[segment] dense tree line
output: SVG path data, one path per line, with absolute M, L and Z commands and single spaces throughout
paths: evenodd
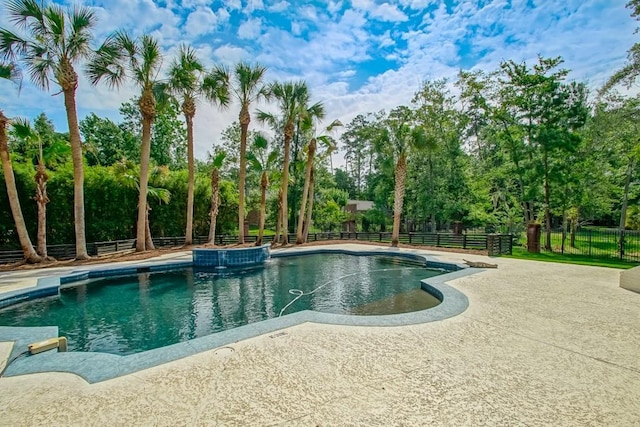
M 0 29 L 1 77 L 19 81 L 21 68 L 45 91 L 53 82 L 63 95 L 70 133 L 58 134 L 44 115 L 29 121 L 0 116 L 0 150 L 7 193 L 0 194 L 0 245 L 14 245 L 16 233 L 27 260 L 33 262 L 47 257 L 45 244 L 75 241 L 78 258 L 86 258 L 86 242 L 137 236 L 136 250 L 153 249 L 151 236 L 182 235 L 191 244 L 193 236 L 235 231 L 243 244 L 247 212 L 259 212 L 259 236 L 268 228 L 275 230 L 277 242 L 288 244 L 288 233 L 296 233 L 296 243 L 304 242 L 311 229 L 337 230 L 348 217 L 343 208 L 348 198 L 373 200 L 375 208 L 357 217 L 360 230 L 392 230 L 394 246 L 402 228 L 437 231 L 457 220 L 474 227 L 515 232 L 532 222 L 540 222 L 546 231 L 545 247 L 550 247 L 550 229 L 559 225 L 572 232 L 586 222 L 635 227 L 639 222 L 638 160 L 640 153 L 637 128 L 640 98 L 614 92 L 621 83 L 632 83 L 637 75 L 637 45 L 630 50 L 629 64 L 614 74 L 597 95 L 589 93 L 584 83 L 568 81 L 562 58 L 540 58 L 534 63 L 502 62 L 497 70 L 461 71 L 455 80 L 425 81 L 408 103 L 386 111 L 359 114 L 348 124 L 332 121 L 322 102 L 314 102 L 305 81 L 267 82 L 262 65 L 241 63 L 229 68 L 218 65 L 207 70 L 190 46 L 181 46 L 164 76 L 160 72 L 163 55 L 156 40 L 147 34 L 137 38 L 118 30 L 92 50 L 92 33 L 96 20 L 93 9 L 17 0 L 6 3 L 14 29 Z M 116 89 L 128 81 L 140 90 L 137 97 L 121 105 L 122 120 L 119 124 L 92 114 L 78 121 L 75 102 L 79 64 L 94 84 L 106 84 Z M 238 121 L 222 131 L 222 146 L 212 148 L 208 161 L 195 160 L 193 127 L 198 104 L 207 101 L 221 108 L 239 106 Z M 337 127 L 346 163 L 345 169 L 333 169 L 333 155 L 338 148 Z M 272 128 L 271 137 L 250 129 L 252 117 Z M 252 110 L 258 99 L 274 103 L 275 113 Z M 638 1 L 629 2 L 633 17 L 638 17 Z M 36 250 L 29 237 L 36 235 Z

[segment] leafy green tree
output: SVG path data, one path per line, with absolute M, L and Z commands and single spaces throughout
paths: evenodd
M 511 108 L 516 111 L 518 124 L 522 130 L 527 149 L 533 156 L 533 165 L 542 179 L 544 213 L 546 234 L 545 249 L 551 250 L 551 193 L 553 184 L 561 175 L 554 172 L 559 169 L 557 165 L 566 154 L 575 150 L 580 140 L 576 132 L 584 125 L 587 115 L 586 97 L 587 93 L 584 84 L 563 84 L 569 70 L 556 68 L 563 62 L 561 58 L 541 58 L 530 70 L 526 64 L 517 64 L 512 61 L 501 63 L 510 94 L 507 99 Z
M 425 139 L 420 156 L 409 159 L 410 174 L 409 201 L 408 211 L 413 210 L 414 216 L 430 218 L 431 231 L 435 232 L 437 219 L 447 222 L 454 220 L 462 220 L 468 211 L 469 192 L 466 173 L 465 154 L 462 148 L 463 118 L 456 106 L 456 101 L 447 88 L 447 79 L 425 81 L 420 89 L 415 94 L 412 102 L 415 107 L 415 121 L 425 132 Z
M 317 228 L 324 231 L 339 231 L 343 222 L 347 219 L 348 215 L 344 210 L 347 202 L 348 196 L 345 192 L 332 188 L 321 187 L 319 191 L 319 196 L 314 217 L 314 223 Z
M 40 262 L 43 259 L 35 252 L 28 233 L 21 208 L 8 146 L 7 129 L 9 121 L 0 108 L 0 157 L 2 164 L 4 179 L 10 207 L 13 217 L 18 236 L 25 260 L 30 263 Z M 20 78 L 14 63 L 0 63 L 0 78 L 16 81 Z
M 356 191 L 352 198 L 361 198 L 365 191 L 365 187 L 367 176 L 373 173 L 375 156 L 374 141 L 377 137 L 379 133 L 378 124 L 382 115 L 378 113 L 377 117 L 372 114 L 362 115 L 358 115 L 349 123 L 345 127 L 345 132 L 342 133 L 340 139 L 343 144 L 345 152 L 346 170 L 350 175 L 354 181 L 356 186 Z
M 346 172 L 340 168 L 336 168 L 334 172 L 334 179 L 336 183 L 337 188 L 344 191 L 348 194 L 350 199 L 356 199 L 356 184 L 353 178 Z
M 623 84 L 630 87 L 640 74 L 640 43 L 635 43 L 628 52 L 628 56 L 627 63 L 619 70 L 614 73 L 605 83 L 602 87 L 599 92 L 600 95 L 605 95 L 618 85 Z M 637 20 L 640 19 L 640 0 L 630 0 L 625 6 L 632 11 L 631 16 Z
M 132 39 L 127 33 L 119 31 L 108 37 L 95 54 L 88 66 L 88 75 L 94 85 L 104 79 L 110 87 L 119 87 L 123 85 L 128 75 L 135 85 L 139 87 L 141 94 L 138 104 L 142 118 L 142 137 L 139 187 L 140 191 L 138 210 L 136 251 L 143 251 L 147 250 L 145 239 L 147 212 L 147 191 L 149 176 L 149 169 L 151 141 L 151 130 L 156 114 L 156 99 L 154 91 L 158 84 L 158 75 L 162 62 L 162 55 L 157 40 L 148 35 L 144 35 L 138 39 Z
M 185 124 L 180 118 L 180 106 L 175 100 L 162 97 L 161 102 L 156 103 L 156 113 L 151 131 L 150 161 L 157 165 L 167 166 L 171 169 L 177 170 L 186 166 L 186 156 L 187 148 Z M 138 97 L 121 105 L 119 111 L 123 118 L 122 122 L 118 125 L 122 130 L 125 137 L 133 136 L 134 142 L 131 160 L 140 162 L 141 154 L 142 117 L 138 103 Z M 156 93 L 160 90 L 156 88 Z
M 92 37 L 92 31 L 96 24 L 95 13 L 88 7 L 77 6 L 65 8 L 55 3 L 40 3 L 34 0 L 12 0 L 6 2 L 6 9 L 13 24 L 27 34 L 20 35 L 7 29 L 0 29 L 0 53 L 6 57 L 14 58 L 25 64 L 30 74 L 31 80 L 42 89 L 48 91 L 51 80 L 60 87 L 64 100 L 70 136 L 74 169 L 74 217 L 77 259 L 88 259 L 88 254 L 86 249 L 83 187 L 84 177 L 82 147 L 78 122 L 75 97 L 79 80 L 74 65 L 88 57 L 91 53 L 90 44 Z
M 91 113 L 80 121 L 80 129 L 84 139 L 85 146 L 90 146 L 92 155 L 87 155 L 87 161 L 90 166 L 98 165 L 107 166 L 111 166 L 122 160 L 129 160 L 138 162 L 140 158 L 140 145 L 136 136 L 128 130 L 126 125 L 119 125 L 107 118 L 100 118 L 95 113 Z
M 620 245 L 621 251 L 624 247 L 623 232 L 626 223 L 631 187 L 640 159 L 640 141 L 638 137 L 640 133 L 640 97 L 622 98 L 613 96 L 607 98 L 605 102 L 598 104 L 594 118 L 594 126 L 597 131 L 596 136 L 601 144 L 604 141 L 608 147 L 614 147 L 613 153 L 609 153 L 609 160 L 615 162 L 612 166 L 617 176 L 623 176 L 619 181 L 622 188 L 619 227 L 621 238 Z

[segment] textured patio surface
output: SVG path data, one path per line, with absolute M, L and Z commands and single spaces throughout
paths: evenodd
M 448 282 L 468 296 L 470 305 L 466 312 L 448 320 L 420 325 L 381 328 L 304 324 L 284 330 L 283 334 L 258 337 L 108 381 L 91 384 L 72 374 L 53 373 L 0 378 L 0 425 L 137 425 L 346 426 L 440 425 L 445 426 L 640 426 L 640 294 L 618 288 L 620 270 L 425 251 L 443 261 L 461 262 L 462 258 L 500 264 L 498 268 Z M 340 245 L 357 249 L 359 245 Z

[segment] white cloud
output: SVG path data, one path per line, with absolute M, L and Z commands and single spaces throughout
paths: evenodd
M 415 10 L 421 10 L 432 4 L 436 4 L 437 0 L 400 0 L 400 4 L 404 7 L 408 7 Z
M 226 7 L 230 10 L 240 10 L 242 7 L 241 0 L 226 0 L 224 3 Z
M 217 27 L 218 18 L 211 9 L 201 7 L 189 14 L 185 24 L 185 31 L 187 35 L 192 36 L 202 35 L 215 32 Z
M 330 0 L 326 7 L 328 12 L 332 15 L 334 15 L 342 9 L 343 3 L 342 1 L 337 1 Z
M 230 13 L 224 8 L 222 7 L 218 9 L 217 14 L 218 17 L 220 22 L 226 22 L 228 21 L 230 17 Z
M 312 21 L 316 21 L 318 19 L 318 15 L 315 7 L 311 6 L 312 5 L 307 5 L 297 9 L 297 14 L 298 16 Z
M 396 5 L 392 5 L 388 3 L 384 3 L 369 11 L 369 16 L 374 19 L 381 21 L 394 22 L 403 22 L 408 20 L 408 17 L 401 11 L 400 11 Z
M 396 44 L 396 42 L 392 39 L 390 30 L 386 30 L 382 35 L 378 37 L 379 42 L 378 46 L 379 48 L 383 48 L 392 46 Z
M 624 7 L 625 0 L 615 0 L 620 5 L 613 7 L 610 0 L 574 0 L 538 2 L 532 10 L 525 0 L 461 1 L 447 9 L 441 0 L 354 0 L 350 2 L 326 0 L 324 10 L 309 8 L 289 11 L 284 9 L 286 0 L 250 1 L 230 0 L 215 2 L 216 12 L 210 11 L 211 0 L 189 0 L 180 7 L 174 0 L 168 0 L 166 8 L 151 0 L 87 0 L 86 4 L 101 1 L 96 11 L 99 21 L 96 31 L 96 41 L 100 42 L 112 30 L 122 28 L 137 36 L 148 32 L 159 38 L 164 52 L 170 55 L 181 42 L 192 43 L 208 67 L 218 62 L 231 66 L 241 60 L 258 61 L 269 67 L 269 79 L 303 79 L 307 81 L 314 99 L 326 103 L 327 117 L 340 119 L 346 124 L 357 114 L 389 109 L 408 102 L 423 80 L 455 76 L 459 68 L 495 70 L 503 59 L 526 60 L 531 66 L 539 54 L 546 56 L 562 55 L 566 61 L 564 66 L 573 70 L 569 77 L 588 81 L 593 87 L 600 84 L 626 61 L 626 50 L 639 38 L 633 32 L 637 24 Z M 8 116 L 34 117 L 42 110 L 51 116 L 60 132 L 67 129 L 61 97 L 53 97 L 26 82 L 20 95 L 11 84 L 0 83 L 0 103 Z M 82 76 L 77 96 L 80 117 L 92 112 L 118 120 L 118 106 L 137 92 L 131 86 L 114 92 L 103 85 L 91 87 Z M 201 159 L 219 137 L 220 131 L 237 118 L 237 105 L 222 113 L 203 102 L 196 116 L 196 153 Z M 258 20 L 266 4 L 271 12 L 281 10 L 283 22 L 273 23 Z M 379 68 L 384 59 L 400 65 L 390 69 L 371 69 L 370 63 Z M 439 5 L 417 25 L 423 14 L 416 11 L 434 5 Z M 9 25 L 6 15 L 0 9 L 0 27 Z M 352 88 L 366 75 L 371 75 L 360 88 Z M 288 9 L 309 3 L 289 1 Z M 215 32 L 199 37 L 215 28 Z
M 276 12 L 274 13 L 282 12 L 286 10 L 291 7 L 289 3 L 286 1 L 282 0 L 268 7 L 269 12 Z
M 255 11 L 258 10 L 262 10 L 264 9 L 264 5 L 262 0 L 247 0 L 247 4 L 244 10 L 245 14 L 251 14 Z
M 244 22 L 239 26 L 238 31 L 238 36 L 242 39 L 253 39 L 259 36 L 261 32 L 262 24 L 262 18 L 256 18 L 254 19 L 250 19 Z
M 245 60 L 249 57 L 249 53 L 243 48 L 227 44 L 214 49 L 213 53 L 219 61 L 227 65 L 234 64 L 243 60 Z
M 347 69 L 349 70 L 345 70 L 338 73 L 338 76 L 341 78 L 348 78 L 353 76 L 356 75 L 356 70 L 352 69 Z
M 296 21 L 292 21 L 291 24 L 291 33 L 296 36 L 297 36 L 301 35 L 302 31 L 302 24 Z

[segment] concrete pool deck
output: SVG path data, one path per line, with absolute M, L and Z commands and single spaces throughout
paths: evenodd
M 469 298 L 469 309 L 454 318 L 424 324 L 390 327 L 359 327 L 307 323 L 99 383 L 89 384 L 73 374 L 49 373 L 0 378 L 0 425 L 44 424 L 49 425 L 375 425 L 522 425 L 629 426 L 640 425 L 640 295 L 619 287 L 620 270 L 410 249 L 402 249 L 447 262 L 460 263 L 463 259 L 496 263 L 500 266 L 447 282 Z M 53 269 L 0 273 L 0 292 L 34 284 L 35 277 L 56 273 Z M 162 262 L 189 259 L 189 253 L 167 255 Z M 11 343 L 0 343 L 0 360 L 10 351 Z M 335 247 L 369 250 L 372 246 L 349 244 Z M 66 267 L 64 273 L 79 269 Z

